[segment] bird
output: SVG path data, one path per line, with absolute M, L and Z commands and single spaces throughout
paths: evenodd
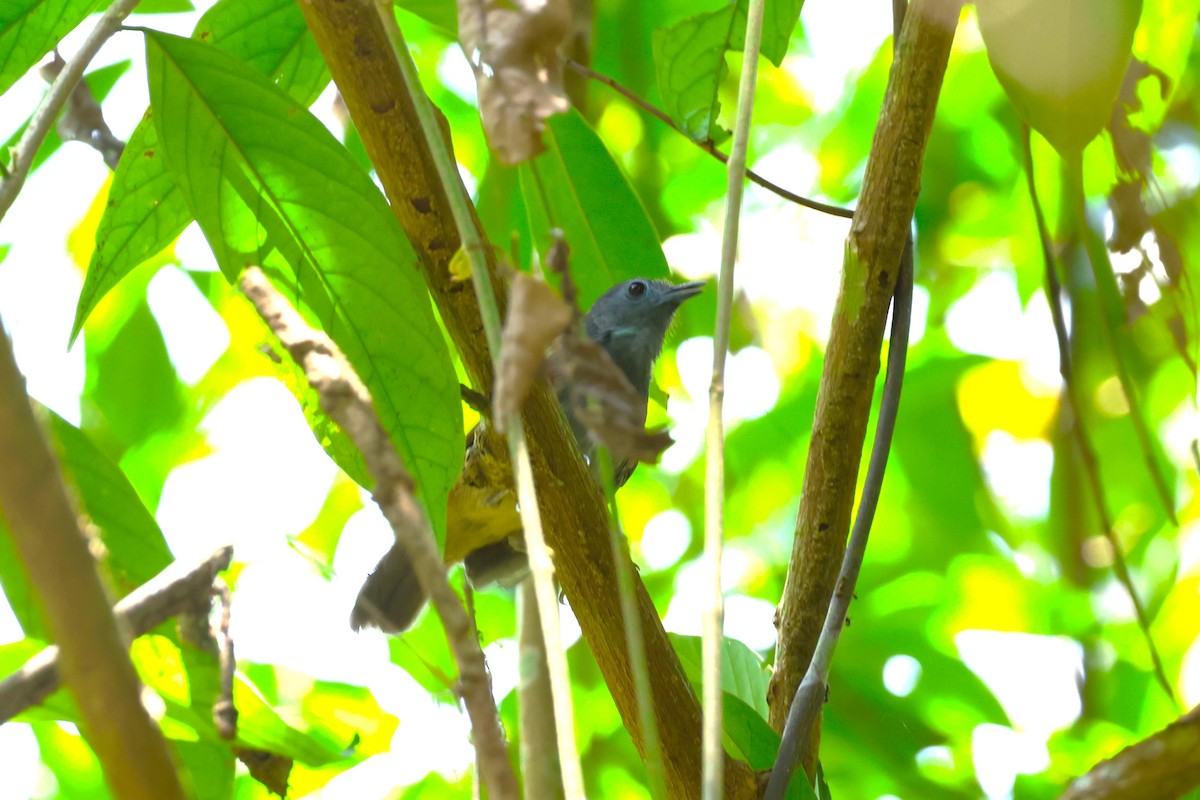
M 527 558 L 519 546 L 522 541 L 520 522 L 509 491 L 491 479 L 499 473 L 483 459 L 470 458 L 482 429 L 478 426 L 467 435 L 468 463 L 451 493 L 444 554 L 447 564 L 463 561 L 468 579 L 476 589 L 496 583 L 512 587 L 528 574 Z M 707 284 L 703 281 L 674 284 L 665 280 L 634 278 L 617 283 L 596 300 L 584 318 L 584 334 L 605 350 L 641 398 L 643 412 L 648 399 L 653 365 L 661 351 L 671 322 L 682 303 L 700 293 Z M 351 628 L 377 627 L 387 633 L 400 633 L 412 626 L 427 600 L 406 554 L 399 545 L 393 545 L 364 583 L 351 614 Z M 565 386 L 557 393 L 574 434 L 589 462 L 594 463 L 594 449 L 584 425 L 571 411 Z M 625 483 L 637 462 L 630 460 L 617 463 L 614 476 L 617 489 Z

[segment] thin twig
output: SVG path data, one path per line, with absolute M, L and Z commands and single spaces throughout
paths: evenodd
M 913 273 L 913 252 L 911 238 L 902 260 L 895 292 L 887 368 L 878 420 L 860 503 L 841 568 L 837 588 L 831 600 L 813 658 L 792 702 L 778 753 L 763 800 L 780 800 L 784 798 L 801 755 L 807 751 L 818 713 L 826 694 L 830 665 L 845 623 L 863 560 L 886 469 L 901 394 L 911 322 Z
M 648 113 L 655 117 L 708 154 L 726 165 L 730 157 L 718 149 L 710 139 L 696 140 L 684 133 L 668 114 L 642 98 L 612 78 L 570 59 L 565 59 L 565 65 L 580 74 L 608 86 Z M 849 219 L 853 216 L 853 209 L 846 209 L 811 199 L 790 191 L 747 169 L 745 173 L 748 179 L 771 192 L 784 199 L 806 208 L 839 217 Z
M 765 0 L 749 0 L 743 59 L 738 91 L 738 102 L 730 156 L 727 165 L 725 213 L 713 346 L 713 362 L 709 393 L 709 411 L 706 434 L 705 527 L 704 557 L 709 581 L 707 600 L 702 622 L 703 760 L 702 797 L 706 800 L 717 800 L 721 797 L 724 754 L 722 739 L 722 697 L 720 672 L 724 611 L 721 574 L 724 525 L 725 475 L 723 409 L 726 356 L 729 346 L 740 216 L 746 176 L 746 163 L 761 41 Z
M 1154 451 L 1153 437 L 1147 426 L 1144 412 L 1131 371 L 1131 349 L 1123 315 L 1123 308 L 1107 247 L 1103 239 L 1088 222 L 1082 174 L 1082 154 L 1073 154 L 1066 162 L 1070 185 L 1067 189 L 1075 220 L 1095 282 L 1102 329 L 1105 333 L 1112 356 L 1117 377 L 1129 408 L 1129 416 L 1151 480 L 1164 511 L 1174 526 L 1178 527 L 1173 490 L 1169 485 Z
M 1130 596 L 1138 625 L 1147 644 L 1157 681 L 1171 699 L 1175 701 L 1174 692 L 1166 675 L 1161 656 L 1151 634 L 1149 621 L 1129 571 L 1124 551 L 1112 522 L 1096 454 L 1086 427 L 1074 374 L 1070 340 L 1062 304 L 1062 288 L 1056 272 L 1056 262 L 1052 242 L 1035 182 L 1030 129 L 1023 125 L 1022 136 L 1023 156 L 1027 187 L 1031 200 L 1044 262 L 1047 295 L 1059 351 L 1059 366 L 1064 385 L 1064 391 L 1071 414 L 1070 433 L 1078 450 L 1094 506 L 1105 537 L 1113 553 L 1114 574 Z
M 224 547 L 180 574 L 181 566 L 176 562 L 116 603 L 112 612 L 135 638 L 147 633 L 170 618 L 196 607 L 198 603 L 208 600 L 218 573 L 228 568 L 232 558 L 232 548 Z M 24 710 L 40 703 L 59 688 L 58 661 L 58 646 L 51 646 L 34 656 L 19 670 L 0 682 L 0 723 L 6 722 Z
M 523 423 L 519 415 L 504 422 L 516 484 L 519 509 L 543 629 L 554 704 L 560 760 L 565 794 L 572 800 L 585 797 L 578 747 L 576 743 L 569 678 L 565 650 L 562 646 L 557 599 L 553 578 L 553 567 L 542 529 L 540 511 Z M 445 191 L 461 242 L 472 268 L 472 282 L 476 293 L 493 363 L 499 361 L 501 340 L 501 319 L 485 256 L 488 247 L 481 234 L 471 210 L 470 202 L 431 105 L 421 86 L 416 69 L 396 21 L 390 0 L 380 0 L 376 5 L 404 80 L 407 85 L 436 169 Z
M 37 151 L 79 82 L 87 66 L 101 47 L 120 27 L 122 22 L 137 5 L 138 0 L 116 0 L 105 12 L 79 49 L 54 80 L 14 149 L 10 168 L 7 174 L 0 178 L 0 220 L 2 220 L 18 195 L 27 177 Z
M 464 608 L 449 583 L 429 522 L 413 494 L 413 483 L 376 413 L 367 390 L 334 343 L 325 334 L 309 327 L 281 293 L 272 286 L 259 268 L 253 266 L 245 271 L 238 285 L 305 374 L 326 413 L 340 425 L 362 453 L 367 469 L 376 481 L 373 496 L 393 530 L 397 543 L 406 551 L 422 588 L 440 617 L 459 669 L 459 690 L 471 721 L 473 739 L 492 797 L 516 800 L 517 788 L 495 702 L 491 694 L 483 654 L 474 638 Z
M 563 790 L 560 765 L 558 755 L 552 694 L 549 680 L 544 640 L 534 587 L 531 581 L 522 581 L 517 588 L 519 667 L 518 700 L 520 719 L 520 757 L 526 797 L 548 800 L 563 800 Z
M 213 585 L 213 592 L 220 601 L 221 613 L 218 632 L 220 642 L 219 661 L 220 683 L 220 695 L 213 709 L 213 717 L 220 736 L 229 741 L 236 737 L 238 713 L 233 699 L 236 665 L 233 640 L 230 634 L 231 612 L 231 593 L 228 586 L 218 579 Z
M 615 498 L 616 489 L 612 459 L 607 448 L 601 447 L 597 452 L 600 473 L 610 516 L 610 537 L 627 648 L 642 729 L 645 753 L 644 762 L 647 772 L 650 797 L 655 800 L 666 797 L 665 773 L 662 758 L 661 742 L 655 717 L 641 622 L 636 599 L 632 565 L 628 548 L 628 541 L 622 530 Z

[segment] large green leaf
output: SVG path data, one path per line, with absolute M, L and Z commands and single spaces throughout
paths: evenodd
M 762 659 L 741 641 L 725 637 L 721 645 L 722 723 L 727 749 L 744 760 L 755 770 L 768 770 L 774 764 L 780 744 L 780 737 L 767 722 L 768 711 L 766 697 L 770 675 Z M 668 634 L 689 681 L 699 689 L 702 681 L 702 641 L 700 637 Z M 797 771 L 789 787 L 788 797 L 794 800 L 807 800 L 814 797 L 813 789 L 803 777 L 803 771 Z
M 28 573 L 17 552 L 14 539 L 0 515 L 0 587 L 13 613 L 26 636 L 32 639 L 50 641 L 51 637 L 45 620 L 43 608 L 30 582 Z
M 49 412 L 49 429 L 63 467 L 76 489 L 84 510 L 99 530 L 107 555 L 106 562 L 114 577 L 125 591 L 144 583 L 167 567 L 173 558 L 159 526 L 119 467 L 97 449 L 84 433 L 57 415 Z
M 381 418 L 417 484 L 417 490 L 439 536 L 444 533 L 446 498 L 463 459 L 461 406 L 455 373 L 407 240 L 378 189 L 319 121 L 259 73 L 212 47 L 177 37 L 147 33 L 147 59 L 152 107 L 166 161 L 225 274 L 232 282 L 246 265 L 262 265 L 314 316 L 347 356 L 370 391 Z
M 0 0 L 0 95 L 5 92 L 47 53 L 56 46 L 63 36 L 76 27 L 97 6 L 97 0 Z
M 576 110 L 549 119 L 545 133 L 546 152 L 520 166 L 521 186 L 535 246 L 544 254 L 550 242 L 550 230 L 560 228 L 570 248 L 570 272 L 581 290 L 583 303 L 587 306 L 615 283 L 634 277 L 665 278 L 669 270 L 657 236 L 645 210 L 601 140 Z
M 73 341 L 96 304 L 130 271 L 165 248 L 181 234 L 193 217 L 165 164 L 158 143 L 158 134 L 148 112 L 131 136 L 115 172 L 104 214 L 97 229 L 95 248 L 79 298 L 71 336 Z M 312 104 L 329 82 L 329 73 L 297 5 L 290 0 L 259 0 L 251 4 L 238 0 L 221 0 L 200 19 L 193 36 L 233 55 L 274 80 L 304 106 Z
M 725 59 L 728 51 L 741 52 L 744 48 L 749 0 L 736 0 L 726 7 L 690 17 L 670 26 L 655 31 L 653 38 L 654 61 L 665 108 L 687 135 L 699 141 L 724 139 L 729 134 L 716 124 L 720 109 L 718 90 L 728 71 Z M 767 0 L 764 10 L 761 53 L 777 66 L 781 65 L 804 0 Z
M 1108 119 L 1129 62 L 1133 37 L 1141 11 L 1142 0 L 980 0 L 977 4 L 980 29 L 995 73 L 1018 113 L 1062 154 L 1077 153 L 1102 130 Z
M 124 593 L 147 581 L 171 563 L 172 557 L 159 527 L 117 465 L 101 453 L 81 431 L 55 414 L 47 411 L 48 430 L 56 453 L 67 477 L 75 488 L 84 513 L 96 524 L 107 553 L 107 565 Z M 0 583 L 12 609 L 27 636 L 39 639 L 50 639 L 41 608 L 7 530 L 0 520 Z
M 721 676 L 722 690 L 736 696 L 766 719 L 768 712 L 766 696 L 770 675 L 762 659 L 746 645 L 738 640 L 725 637 L 722 642 L 721 653 Z M 699 685 L 702 675 L 702 641 L 700 637 L 669 634 L 672 644 L 690 681 Z

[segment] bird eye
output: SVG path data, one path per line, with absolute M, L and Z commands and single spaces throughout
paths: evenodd
M 628 294 L 632 297 L 640 297 L 646 292 L 646 284 L 641 281 L 634 281 L 629 286 L 627 290 Z

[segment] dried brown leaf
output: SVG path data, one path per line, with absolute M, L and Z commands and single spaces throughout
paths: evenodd
M 572 318 L 571 310 L 546 283 L 518 271 L 513 278 L 510 306 L 504 329 L 493 403 L 494 412 L 493 417 L 499 430 L 503 431 L 507 420 L 520 410 L 545 358 L 547 348 L 566 328 Z
M 555 356 L 556 378 L 565 389 L 572 414 L 583 425 L 592 441 L 609 449 L 618 468 L 618 483 L 632 471 L 633 462 L 657 463 L 659 456 L 673 442 L 665 430 L 650 431 L 645 428 L 646 403 L 601 345 L 576 334 L 565 335 Z
M 271 792 L 282 798 L 287 798 L 288 783 L 293 763 L 292 759 L 267 751 L 248 748 L 233 748 L 237 757 L 248 769 L 251 776 Z
M 56 124 L 56 130 L 63 141 L 76 141 L 83 142 L 99 152 L 110 169 L 115 169 L 126 144 L 114 135 L 104 118 L 102 110 L 85 81 L 80 81 L 72 92 L 65 107 Z M 65 66 L 65 62 L 55 50 L 53 60 L 39 68 L 39 72 L 48 83 L 52 83 Z
M 558 48 L 571 31 L 571 10 L 568 0 L 517 0 L 507 3 L 496 0 L 462 1 L 459 5 L 459 34 L 462 45 L 476 67 L 480 111 L 488 141 L 504 163 L 515 164 L 535 156 L 544 149 L 541 137 L 545 118 L 568 109 Z

